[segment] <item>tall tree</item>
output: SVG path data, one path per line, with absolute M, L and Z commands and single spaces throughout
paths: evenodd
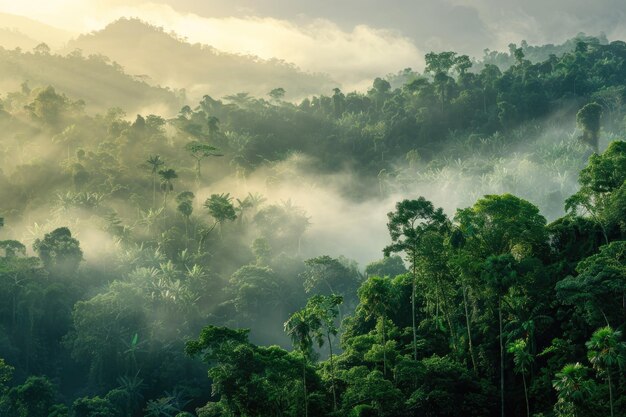
M 433 52 L 426 54 L 425 59 L 426 63 L 425 72 L 433 75 L 434 83 L 439 90 L 441 110 L 442 113 L 445 113 L 445 105 L 448 98 L 447 95 L 448 85 L 455 81 L 449 76 L 450 70 L 457 64 L 456 53 L 448 51 L 448 52 L 435 53 Z
M 221 227 L 227 221 L 234 221 L 237 217 L 230 193 L 223 194 L 213 194 L 205 201 L 204 206 L 215 221 Z
M 151 155 L 146 161 L 146 163 L 150 169 L 152 174 L 153 180 L 153 208 L 157 207 L 156 206 L 156 190 L 157 176 L 160 169 L 165 163 L 159 155 Z
M 179 177 L 178 176 L 175 170 L 170 168 L 171 169 L 167 169 L 158 171 L 158 173 L 161 178 L 161 189 L 164 193 L 164 197 L 163 208 L 165 209 L 167 202 L 167 198 L 170 192 L 172 192 L 174 188 L 173 185 L 173 180 Z
M 487 195 L 475 203 L 472 207 L 458 210 L 455 219 L 465 241 L 464 249 L 472 254 L 476 265 L 480 265 L 488 256 L 514 253 L 519 257 L 526 257 L 538 254 L 547 248 L 547 242 L 546 219 L 540 213 L 536 206 L 525 200 L 509 194 L 501 195 Z
M 308 399 L 306 373 L 307 364 L 311 359 L 313 352 L 313 335 L 319 328 L 321 324 L 318 317 L 312 315 L 310 311 L 304 309 L 293 314 L 284 325 L 285 332 L 290 336 L 293 344 L 302 356 L 303 400 L 304 398 L 305 417 L 308 417 Z
M 589 103 L 579 110 L 576 117 L 578 126 L 583 132 L 582 141 L 587 144 L 593 149 L 595 153 L 599 153 L 599 144 L 600 120 L 602 113 L 602 106 L 596 103 Z
M 525 400 L 526 405 L 527 417 L 530 417 L 530 408 L 528 396 L 528 390 L 526 378 L 530 371 L 534 359 L 532 355 L 529 351 L 527 341 L 524 339 L 518 339 L 509 345 L 507 349 L 509 353 L 513 354 L 513 356 L 515 367 L 515 372 L 522 375 L 523 381 Z
M 193 212 L 193 201 L 195 197 L 194 193 L 190 191 L 183 191 L 176 196 L 177 208 L 179 212 L 183 217 L 185 221 L 185 235 L 188 240 L 189 238 L 189 221 L 190 217 Z
M 614 417 L 614 410 L 613 387 L 611 374 L 612 368 L 617 366 L 621 369 L 626 362 L 626 343 L 620 341 L 621 335 L 621 331 L 613 330 L 610 326 L 606 326 L 595 331 L 590 339 L 586 344 L 588 351 L 588 359 L 597 371 L 606 375 L 609 389 L 610 416 Z
M 335 372 L 334 359 L 332 345 L 332 338 L 337 335 L 338 329 L 336 325 L 336 321 L 339 314 L 339 305 L 344 301 L 342 296 L 333 294 L 329 296 L 317 295 L 309 299 L 306 307 L 321 325 L 315 330 L 315 334 L 319 347 L 322 347 L 325 338 L 328 344 L 331 378 L 331 383 L 333 398 L 333 410 L 337 411 L 337 399 L 335 377 Z
M 449 229 L 449 221 L 441 208 L 435 209 L 432 203 L 421 197 L 417 200 L 404 200 L 396 204 L 396 211 L 388 213 L 388 229 L 393 243 L 383 249 L 384 255 L 389 257 L 391 253 L 405 253 L 408 261 L 411 266 L 412 280 L 411 306 L 412 310 L 413 350 L 415 360 L 417 360 L 417 340 L 416 307 L 415 303 L 417 284 L 417 271 L 420 257 L 424 249 L 423 245 L 426 234 L 431 233 L 443 233 Z
M 202 250 L 204 243 L 212 231 L 219 225 L 219 231 L 221 237 L 222 233 L 222 226 L 227 221 L 232 221 L 236 220 L 237 216 L 234 206 L 232 202 L 232 198 L 228 192 L 224 194 L 212 194 L 204 203 L 204 208 L 206 208 L 214 221 L 213 225 L 206 229 L 202 232 L 198 248 L 198 254 Z
M 565 210 L 576 215 L 590 216 L 596 224 L 601 227 L 605 239 L 605 243 L 609 243 L 610 227 L 622 221 L 621 211 L 620 207 L 624 206 L 624 198 L 626 175 L 626 142 L 614 140 L 602 154 L 595 154 L 590 157 L 587 165 L 580 173 L 579 180 L 580 190 L 565 201 Z
M 215 143 L 218 138 L 218 136 L 220 133 L 220 122 L 218 118 L 213 116 L 209 116 L 207 119 L 208 134 L 209 132 L 208 139 L 213 143 Z
M 65 227 L 61 227 L 47 234 L 41 239 L 36 239 L 33 245 L 33 249 L 42 261 L 46 269 L 55 273 L 72 275 L 76 272 L 80 263 L 83 259 L 83 254 L 78 240 L 72 237 L 71 231 Z
M 381 323 L 381 334 L 383 350 L 383 375 L 386 376 L 387 372 L 387 346 L 386 323 L 390 313 L 393 309 L 395 304 L 395 295 L 389 278 L 373 276 L 367 279 L 361 286 L 358 291 L 360 302 L 360 308 L 364 311 L 367 317 L 374 318 Z
M 595 326 L 603 322 L 607 325 L 622 323 L 626 320 L 626 241 L 617 241 L 601 247 L 600 252 L 582 260 L 576 265 L 577 276 L 569 276 L 557 283 L 556 288 L 557 298 L 564 304 L 574 306 L 588 323 Z
M 219 157 L 224 155 L 219 153 L 216 147 L 200 142 L 196 141 L 192 141 L 187 144 L 185 148 L 190 154 L 195 161 L 196 181 L 199 183 L 201 179 L 201 161 L 209 157 Z
M 501 417 L 505 416 L 505 397 L 504 374 L 504 352 L 503 329 L 503 308 L 504 298 L 509 289 L 517 279 L 516 262 L 512 255 L 502 255 L 488 258 L 485 265 L 483 276 L 496 299 L 498 315 L 499 331 L 500 373 L 500 395 Z

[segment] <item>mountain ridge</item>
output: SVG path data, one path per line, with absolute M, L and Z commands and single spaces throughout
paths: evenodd
M 293 100 L 330 90 L 338 85 L 328 75 L 308 73 L 291 64 L 279 59 L 265 60 L 255 56 L 222 52 L 211 46 L 198 43 L 192 44 L 175 34 L 136 18 L 121 18 L 111 23 L 101 30 L 81 35 L 68 43 L 65 53 L 78 48 L 88 54 L 101 54 L 110 58 L 125 68 L 128 73 L 146 75 L 157 84 L 179 89 L 185 89 L 192 102 L 207 94 L 218 97 L 243 92 L 256 96 L 264 96 L 274 88 L 281 87 L 287 91 L 286 99 Z
M 6 42 L 7 38 L 4 35 L 10 34 L 15 35 L 19 33 L 23 37 L 22 41 L 28 40 L 28 43 L 14 45 L 7 47 L 11 48 L 19 47 L 25 49 L 33 48 L 31 42 L 39 43 L 44 42 L 53 48 L 62 48 L 75 34 L 66 30 L 26 17 L 13 14 L 0 12 L 0 29 L 4 29 L 0 34 L 0 45 L 6 48 L 7 46 Z

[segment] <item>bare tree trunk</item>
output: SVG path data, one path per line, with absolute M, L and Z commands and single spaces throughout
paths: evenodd
M 201 160 L 197 158 L 196 159 L 196 184 L 199 186 L 201 179 Z
M 528 393 L 525 375 L 523 374 L 522 373 L 524 388 L 525 398 L 527 414 L 527 417 L 530 417 L 530 409 L 529 404 Z
M 156 173 L 157 172 L 153 173 L 153 209 L 156 209 Z
M 442 313 L 448 325 L 449 330 L 452 341 L 452 348 L 455 353 L 459 351 L 456 343 L 457 339 L 456 331 L 454 329 L 450 315 L 450 309 L 448 299 L 444 293 L 440 278 L 437 278 L 437 287 L 439 294 L 441 298 L 442 308 Z
M 386 376 L 386 333 L 385 322 L 385 318 L 386 317 L 382 316 L 382 328 L 383 348 L 383 375 Z
M 329 346 L 330 359 L 331 375 L 331 382 L 333 398 L 333 410 L 336 411 L 337 407 L 336 391 L 335 384 L 335 379 L 334 366 L 333 357 L 332 344 L 329 331 L 328 333 L 327 331 L 327 338 Z
M 499 303 L 499 334 L 500 356 L 500 391 L 501 413 L 501 417 L 505 417 L 504 404 L 504 358 L 503 335 L 502 302 L 500 298 Z
M 303 352 L 303 392 L 304 396 L 305 412 L 305 417 L 308 417 L 308 403 L 306 381 L 306 358 Z
M 610 405 L 610 413 L 611 417 L 614 417 L 613 400 L 612 382 L 610 374 L 610 369 L 607 369 L 607 373 L 609 389 Z
M 413 342 L 414 360 L 417 361 L 417 347 L 416 324 L 415 300 L 416 294 L 416 275 L 415 258 L 413 261 L 413 271 L 412 294 L 411 298 L 412 316 L 412 322 Z
M 471 330 L 467 300 L 467 293 L 466 295 L 467 290 L 464 285 L 462 290 L 463 294 L 463 298 L 465 313 L 466 321 L 466 325 L 468 337 L 468 342 L 469 350 L 473 368 L 475 373 L 477 373 L 477 369 L 476 362 L 474 354 Z

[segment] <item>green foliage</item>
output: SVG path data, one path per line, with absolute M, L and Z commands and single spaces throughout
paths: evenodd
M 410 396 L 407 402 L 410 410 L 421 415 L 436 416 L 460 416 L 471 415 L 478 416 L 485 415 L 492 406 L 490 399 L 490 392 L 482 385 L 480 381 L 475 379 L 467 369 L 456 362 L 447 358 L 435 357 L 422 360 L 423 369 L 419 379 L 421 384 Z
M 533 254 L 538 254 L 545 246 L 547 239 L 545 228 L 546 220 L 539 212 L 537 207 L 524 200 L 509 194 L 503 195 L 488 195 L 476 202 L 472 208 L 459 210 L 455 218 L 459 224 L 469 250 L 481 257 L 486 257 L 490 254 L 496 255 L 510 253 L 518 253 L 521 257 Z
M 73 238 L 69 229 L 64 227 L 56 229 L 45 235 L 43 239 L 36 239 L 33 245 L 33 249 L 42 261 L 45 267 L 52 272 L 59 273 L 71 274 L 75 273 L 80 263 L 83 259 L 83 253 L 80 247 L 79 241 Z
M 373 275 L 395 277 L 402 274 L 406 273 L 406 269 L 403 262 L 401 257 L 397 255 L 389 256 L 384 258 L 379 261 L 373 262 L 367 265 L 365 269 L 365 275 L 369 276 Z
M 201 180 L 201 162 L 202 160 L 211 156 L 223 156 L 223 155 L 216 153 L 218 149 L 216 147 L 197 141 L 193 141 L 187 144 L 185 148 L 196 161 L 196 176 L 197 180 Z
M 177 209 L 184 217 L 188 219 L 193 212 L 193 200 L 195 197 L 193 193 L 189 191 L 185 191 L 180 193 L 176 196 L 176 201 L 178 204 Z
M 624 223 L 621 217 L 624 199 L 624 185 L 626 178 L 626 143 L 621 141 L 612 143 L 602 155 L 595 154 L 591 156 L 588 164 L 580 173 L 579 182 L 581 186 L 579 191 L 566 200 L 566 210 L 575 214 L 589 215 L 602 229 L 607 244 L 610 235 L 614 234 L 613 230 L 619 228 L 624 233 Z
M 172 180 L 173 180 L 179 177 L 174 169 L 166 169 L 164 170 L 159 170 L 158 173 L 161 178 L 161 190 L 166 193 L 173 190 Z
M 558 416 L 568 417 L 573 416 L 586 415 L 585 411 L 590 407 L 592 395 L 596 389 L 594 381 L 587 379 L 588 369 L 579 363 L 565 365 L 562 370 L 555 375 L 556 379 L 553 381 L 553 385 L 558 395 L 558 401 L 555 406 L 555 411 Z
M 586 344 L 588 351 L 588 359 L 597 370 L 608 373 L 612 367 L 622 367 L 626 361 L 626 343 L 620 341 L 621 335 L 621 331 L 615 331 L 609 325 L 594 332 L 591 339 Z
M 599 329 L 594 332 L 591 338 L 586 344 L 588 351 L 588 358 L 594 368 L 599 372 L 606 375 L 609 387 L 609 395 L 610 415 L 614 416 L 614 405 L 612 381 L 611 375 L 614 368 L 618 367 L 621 371 L 626 363 L 626 342 L 620 342 L 621 331 L 615 331 L 609 326 Z
M 304 288 L 307 293 L 333 295 L 340 295 L 352 303 L 355 292 L 362 280 L 360 273 L 354 266 L 347 263 L 345 259 L 336 259 L 326 255 L 305 260 L 306 271 L 302 274 Z
M 7 388 L 8 382 L 10 382 L 13 376 L 13 371 L 14 373 L 15 368 L 7 364 L 4 359 L 0 359 L 0 392 L 4 393 Z
M 18 255 L 25 256 L 26 254 L 26 247 L 20 242 L 13 240 L 5 240 L 0 242 L 0 249 L 4 250 L 4 258 L 12 258 Z
M 581 261 L 576 268 L 578 275 L 568 277 L 560 281 L 556 287 L 558 297 L 563 303 L 575 306 L 583 315 L 588 322 L 593 325 L 617 323 L 623 320 L 624 311 L 623 298 L 626 288 L 626 241 L 617 241 L 601 247 L 600 252 Z
M 596 152 L 598 152 L 598 139 L 600 128 L 600 119 L 602 112 L 602 107 L 597 103 L 589 103 L 580 109 L 576 115 L 576 119 L 579 127 L 583 132 L 582 140 L 590 146 Z
M 507 351 L 513 355 L 515 366 L 515 371 L 520 374 L 525 374 L 529 372 L 534 359 L 533 358 L 532 354 L 529 353 L 527 347 L 527 342 L 523 339 L 518 339 L 507 346 Z
M 53 385 L 47 378 L 31 376 L 21 385 L 11 388 L 7 394 L 9 405 L 10 415 L 18 417 L 47 417 L 55 402 L 56 393 L 56 389 Z
M 232 410 L 232 414 L 271 416 L 279 413 L 293 417 L 304 414 L 299 386 L 302 376 L 302 360 L 296 355 L 291 354 L 276 346 L 265 348 L 256 346 L 248 342 L 248 330 L 234 330 L 209 326 L 203 329 L 198 340 L 187 342 L 186 352 L 191 355 L 200 355 L 209 363 L 216 363 L 217 367 L 210 368 L 209 375 L 213 381 L 213 392 L 222 396 L 220 403 L 205 407 L 202 412 L 207 415 L 215 415 L 220 410 Z M 319 383 L 309 367 L 305 365 L 306 384 L 311 388 L 309 396 L 315 398 L 313 394 Z M 319 406 L 316 401 L 311 401 L 313 413 Z
M 88 398 L 86 397 L 75 400 L 72 406 L 74 417 L 116 417 L 119 415 L 115 410 L 112 404 L 108 400 L 98 397 Z
M 213 194 L 205 201 L 204 206 L 215 220 L 217 222 L 221 224 L 227 221 L 234 221 L 237 217 L 232 201 L 232 198 L 229 193 L 224 194 Z
M 269 101 L 241 92 L 218 100 L 205 95 L 197 105 L 171 100 L 173 119 L 151 114 L 127 115 L 117 107 L 95 115 L 64 82 L 49 88 L 38 78 L 3 96 L 0 106 L 0 228 L 0 358 L 0 414 L 4 416 L 225 416 L 486 416 L 561 415 L 621 417 L 626 402 L 623 351 L 626 206 L 626 147 L 614 139 L 623 134 L 626 44 L 581 38 L 563 50 L 512 45 L 505 55 L 487 53 L 485 63 L 448 51 L 427 54 L 425 74 L 408 69 L 373 81 L 369 91 L 344 93 L 338 87 L 295 103 L 284 100 L 285 89 L 272 89 Z M 388 216 L 389 242 L 378 242 L 386 257 L 362 268 L 332 249 L 348 241 L 358 251 L 378 229 L 373 225 L 353 227 L 351 216 L 376 212 L 393 196 L 413 196 L 416 190 L 449 208 L 460 207 L 452 219 L 424 197 L 405 197 Z M 100 57 L 56 56 L 42 45 L 32 53 L 0 50 L 0 72 L 24 62 L 46 63 L 46 72 L 73 64 L 77 79 L 82 68 L 92 68 L 95 83 L 106 69 L 125 79 L 122 69 Z M 145 82 L 145 96 L 120 101 L 127 109 L 160 103 Z M 576 119 L 587 142 L 606 151 L 590 155 L 570 131 Z M 164 202 L 157 206 L 156 195 L 159 183 Z M 566 217 L 547 222 L 561 214 L 566 196 Z M 589 360 L 593 373 L 578 363 Z M 206 199 L 201 212 L 195 197 Z M 577 191 L 573 180 L 582 167 Z M 258 86 L 264 95 L 273 84 Z M 334 228 L 331 238 L 319 232 Z M 268 200 L 255 190 L 266 189 Z

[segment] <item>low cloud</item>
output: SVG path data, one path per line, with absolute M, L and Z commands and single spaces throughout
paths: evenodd
M 491 49 L 506 49 L 507 44 L 525 39 L 531 44 L 560 43 L 574 36 L 581 31 L 591 35 L 598 35 L 603 32 L 611 39 L 615 39 L 625 36 L 626 32 L 623 28 L 626 23 L 626 3 L 622 0 L 597 0 L 592 2 L 580 0 L 553 0 L 548 2 L 540 0 L 456 0 L 457 4 L 475 9 L 490 33 L 494 34 L 494 44 Z
M 365 25 L 357 25 L 349 29 L 344 29 L 327 19 L 314 19 L 300 25 L 284 20 L 267 17 L 234 17 L 210 18 L 191 13 L 180 13 L 168 5 L 137 2 L 133 5 L 121 5 L 117 2 L 104 4 L 98 1 L 88 1 L 62 0 L 60 6 L 56 1 L 53 7 L 47 2 L 31 1 L 24 5 L 0 1 L 0 7 L 12 13 L 28 15 L 47 23 L 54 24 L 79 32 L 98 30 L 119 17 L 136 17 L 175 33 L 193 43 L 201 43 L 210 45 L 221 51 L 255 55 L 265 59 L 278 58 L 295 64 L 303 70 L 328 74 L 346 90 L 361 89 L 370 85 L 372 79 L 408 67 L 423 68 L 423 54 L 410 39 L 397 32 L 375 28 Z
M 109 16 L 98 23 L 94 22 L 94 27 L 102 26 L 112 19 L 123 16 L 135 16 L 174 32 L 194 43 L 208 44 L 222 51 L 255 55 L 265 59 L 278 58 L 294 63 L 305 71 L 326 73 L 341 83 L 345 89 L 363 88 L 374 78 L 407 67 L 419 68 L 423 66 L 422 54 L 409 39 L 391 31 L 372 28 L 364 25 L 358 25 L 347 32 L 329 20 L 317 19 L 303 25 L 297 25 L 287 21 L 271 18 L 247 17 L 207 18 L 192 14 L 181 14 L 168 6 L 147 4 L 135 7 L 115 9 L 109 12 Z

